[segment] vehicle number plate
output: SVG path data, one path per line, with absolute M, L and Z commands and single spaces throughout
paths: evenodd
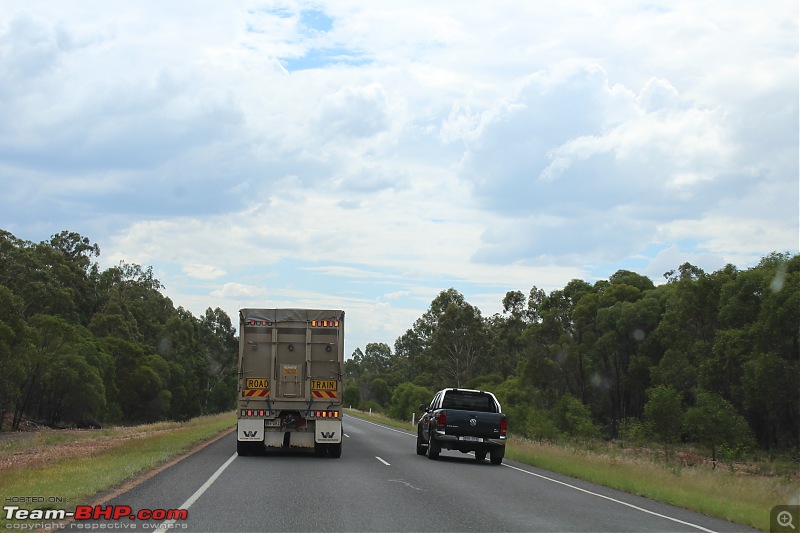
M 479 437 L 469 436 L 461 436 L 460 435 L 459 440 L 464 441 L 479 442 L 483 442 L 483 438 Z
M 268 419 L 266 420 L 265 421 L 265 426 L 270 427 L 278 427 L 282 424 L 280 419 Z

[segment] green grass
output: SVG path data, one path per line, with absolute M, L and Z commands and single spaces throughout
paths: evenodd
M 612 443 L 595 443 L 584 445 L 569 445 L 535 442 L 511 436 L 507 445 L 506 458 L 533 466 L 700 512 L 708 515 L 768 531 L 770 509 L 776 505 L 797 502 L 800 497 L 800 483 L 795 476 L 767 476 L 721 468 L 713 469 L 704 465 L 689 467 L 681 466 L 676 457 L 666 463 L 663 459 L 654 459 L 658 454 L 637 452 L 632 449 L 624 449 Z M 393 420 L 378 414 L 369 414 L 348 410 L 349 414 L 411 431 L 416 431 L 410 423 Z
M 197 418 L 184 423 L 167 422 L 129 428 L 118 428 L 81 432 L 45 432 L 30 438 L 15 439 L 0 446 L 0 462 L 12 455 L 32 448 L 82 446 L 93 449 L 86 457 L 69 456 L 61 458 L 57 455 L 45 464 L 31 467 L 6 469 L 0 473 L 0 498 L 32 496 L 58 499 L 52 503 L 14 503 L 24 509 L 74 508 L 142 473 L 151 470 L 188 451 L 196 445 L 222 433 L 236 424 L 234 412 L 216 415 Z M 0 517 L 0 527 L 5 525 L 4 517 Z

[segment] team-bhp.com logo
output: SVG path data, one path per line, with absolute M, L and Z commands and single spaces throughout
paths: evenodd
M 123 521 L 125 528 L 160 529 L 166 530 L 185 526 L 185 524 L 176 524 L 175 522 L 186 520 L 188 516 L 188 509 L 142 509 L 134 512 L 131 507 L 123 505 L 96 506 L 82 505 L 77 506 L 74 511 L 67 511 L 63 509 L 24 509 L 17 505 L 4 505 L 4 518 L 7 522 L 6 529 L 14 529 L 18 530 L 38 528 L 53 529 L 53 526 L 60 529 L 64 527 L 67 520 L 76 522 L 69 525 L 81 529 L 97 529 L 97 521 Z M 125 519 L 132 521 L 157 521 L 159 524 L 139 523 L 135 522 L 124 523 Z M 34 524 L 30 521 L 40 521 Z

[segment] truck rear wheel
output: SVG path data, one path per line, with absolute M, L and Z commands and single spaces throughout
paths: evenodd
M 242 456 L 258 455 L 262 451 L 263 447 L 262 442 L 237 441 L 237 455 Z
M 331 444 L 319 443 L 315 443 L 314 448 L 315 455 L 319 457 L 323 457 L 340 458 L 342 451 L 342 442 L 338 443 Z
M 331 444 L 329 446 L 329 454 L 331 458 L 340 458 L 342 453 L 342 444 L 340 441 L 339 443 Z

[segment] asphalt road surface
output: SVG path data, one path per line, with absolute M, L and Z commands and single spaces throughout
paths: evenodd
M 478 463 L 472 455 L 444 450 L 437 462 L 415 454 L 415 434 L 347 416 L 345 420 L 343 452 L 341 459 L 321 458 L 305 452 L 275 452 L 255 457 L 237 457 L 234 433 L 228 435 L 103 505 L 103 509 L 130 507 L 133 514 L 141 510 L 187 509 L 187 519 L 146 521 L 127 519 L 73 522 L 67 529 L 153 530 L 226 532 L 327 531 L 459 531 L 654 532 L 753 531 L 735 524 L 506 460 L 498 467 L 486 460 Z

